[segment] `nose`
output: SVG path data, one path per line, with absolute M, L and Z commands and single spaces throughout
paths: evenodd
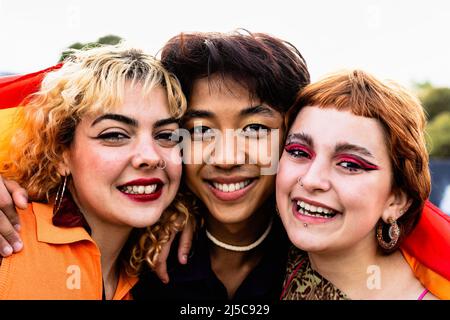
M 159 168 L 164 169 L 166 165 L 165 159 L 161 156 L 160 151 L 156 142 L 152 139 L 143 139 L 137 142 L 135 147 L 133 151 L 131 162 L 132 166 L 137 169 L 154 169 Z
M 226 133 L 220 132 L 222 133 L 215 137 L 214 146 L 210 151 L 208 159 L 208 163 L 220 168 L 225 169 L 230 169 L 237 166 L 244 164 L 246 156 L 245 151 L 245 145 L 243 145 L 243 141 L 239 140 L 239 136 L 235 134 L 234 130 L 228 129 L 224 131 Z
M 298 179 L 300 186 L 306 190 L 311 193 L 328 191 L 331 187 L 331 182 L 329 176 L 329 166 L 325 159 L 316 158 L 311 161 L 310 165 L 302 177 L 301 175 Z

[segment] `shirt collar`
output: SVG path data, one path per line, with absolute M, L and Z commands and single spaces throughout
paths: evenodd
M 35 214 L 37 233 L 37 241 L 55 244 L 67 244 L 85 240 L 94 243 L 87 231 L 82 227 L 60 227 L 53 225 L 52 219 L 53 215 L 53 204 L 32 203 L 33 210 Z

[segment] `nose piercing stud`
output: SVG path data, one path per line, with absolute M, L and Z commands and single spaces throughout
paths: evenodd
M 159 169 L 165 169 L 166 165 L 166 164 L 165 160 L 160 160 L 162 161 L 159 161 L 156 167 Z
M 301 177 L 298 177 L 297 181 L 300 186 L 303 187 L 303 184 L 301 180 Z

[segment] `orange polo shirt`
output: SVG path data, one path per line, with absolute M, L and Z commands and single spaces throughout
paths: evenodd
M 52 222 L 52 206 L 39 203 L 31 203 L 26 210 L 18 210 L 22 228 L 21 235 L 24 245 L 22 251 L 2 259 L 0 267 L 0 299 L 34 299 L 38 300 L 49 299 L 102 299 L 102 277 L 100 252 L 96 244 L 84 228 L 80 227 L 67 228 L 54 226 Z M 125 272 L 121 272 L 113 300 L 127 300 L 132 299 L 130 291 L 137 281 L 138 277 L 128 277 Z

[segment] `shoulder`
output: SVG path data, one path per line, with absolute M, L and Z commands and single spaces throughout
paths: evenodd
M 298 248 L 293 245 L 291 245 L 288 252 L 288 261 L 292 263 L 298 263 L 308 258 L 308 256 L 306 252 Z

